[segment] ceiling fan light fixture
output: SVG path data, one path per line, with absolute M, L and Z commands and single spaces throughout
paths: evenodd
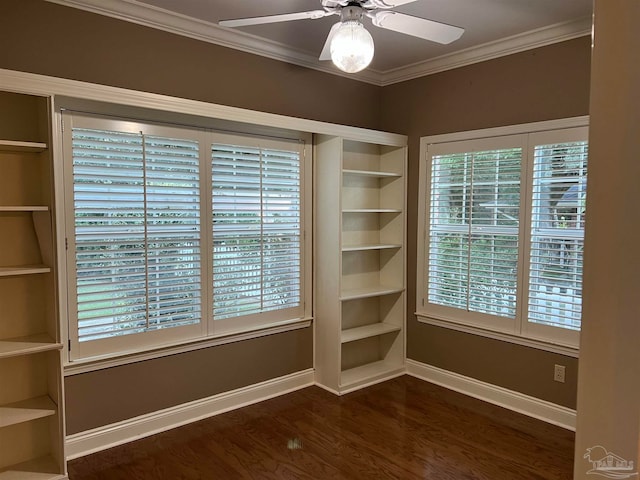
M 345 20 L 337 29 L 331 40 L 330 48 L 331 58 L 334 64 L 341 70 L 347 73 L 356 73 L 363 70 L 371 63 L 374 53 L 374 43 L 371 35 L 360 21 L 356 20 Z
M 442 23 L 393 11 L 394 7 L 418 1 L 419 0 L 320 0 L 323 10 L 317 10 L 218 21 L 220 26 L 227 27 L 240 27 L 308 19 L 317 19 L 340 14 L 340 21 L 333 24 L 328 34 L 319 57 L 320 62 L 331 59 L 337 68 L 347 73 L 357 73 L 368 67 L 374 56 L 374 43 L 370 33 L 364 28 L 363 21 L 365 17 L 369 18 L 375 27 L 442 44 L 448 44 L 458 39 L 464 32 L 463 28 Z

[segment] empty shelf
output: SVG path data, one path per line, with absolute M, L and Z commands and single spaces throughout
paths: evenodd
M 401 326 L 381 322 L 379 323 L 371 324 L 353 328 L 342 330 L 341 335 L 341 343 L 346 343 L 394 332 L 397 332 L 401 330 Z
M 0 358 L 36 353 L 51 350 L 62 349 L 62 343 L 57 343 L 47 334 L 36 335 L 0 340 Z
M 0 212 L 26 212 L 43 211 L 47 211 L 50 209 L 46 206 L 0 206 Z
M 400 213 L 403 211 L 399 209 L 374 208 L 365 208 L 361 209 L 343 209 L 342 212 L 345 213 Z
M 47 149 L 47 143 L 35 142 L 14 141 L 8 140 L 0 140 L 0 151 L 21 152 L 39 152 L 43 151 Z
M 67 478 L 59 473 L 51 473 L 59 471 L 60 467 L 51 457 L 44 457 L 4 468 L 0 473 L 0 480 L 55 480 Z
M 370 363 L 357 367 L 341 371 L 341 389 L 349 388 L 351 386 L 375 382 L 385 378 L 390 378 L 404 372 L 404 364 L 393 363 L 382 360 L 376 362 Z
M 403 247 L 401 244 L 363 244 L 361 245 L 345 245 L 341 248 L 343 252 L 352 251 L 379 250 L 386 249 L 395 249 Z
M 22 266 L 0 267 L 0 277 L 5 276 L 27 275 L 47 273 L 51 271 L 50 268 L 44 265 L 31 265 L 27 266 Z
M 25 422 L 53 415 L 57 412 L 57 406 L 47 395 L 9 404 L 0 405 L 0 427 L 3 427 Z
M 44 473 L 35 472 L 12 470 L 8 470 L 0 473 L 0 480 L 51 480 L 66 479 L 67 477 L 60 475 L 62 474 Z
M 401 174 L 390 172 L 367 170 L 343 169 L 343 174 L 369 177 L 384 178 L 391 178 L 395 177 L 398 178 L 402 176 Z
M 340 300 L 344 301 L 362 298 L 374 297 L 379 296 L 397 293 L 404 291 L 404 287 L 373 286 L 375 287 L 368 287 L 355 289 L 343 290 L 341 294 Z

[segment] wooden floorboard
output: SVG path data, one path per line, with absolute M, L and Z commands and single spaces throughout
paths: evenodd
M 376 479 L 491 480 L 568 480 L 572 478 L 574 433 L 407 376 L 403 376 L 341 397 L 336 396 L 317 387 L 308 388 L 69 462 L 69 480 L 204 479 L 216 480 L 237 479 Z

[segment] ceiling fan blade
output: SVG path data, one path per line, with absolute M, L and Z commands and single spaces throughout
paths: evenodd
M 331 60 L 331 53 L 330 51 L 331 41 L 336 31 L 341 24 L 341 22 L 337 22 L 332 26 L 331 30 L 330 30 L 323 48 L 319 58 L 320 61 Z
M 418 0 L 367 0 L 377 8 L 391 8 L 406 4 L 414 2 Z
M 335 8 L 341 6 L 345 6 L 348 4 L 349 0 L 322 0 L 321 3 L 323 7 L 331 8 Z M 415 0 L 411 0 L 409 1 L 413 1 Z
M 227 20 L 222 20 L 217 23 L 220 25 L 226 27 L 238 27 L 263 24 L 282 22 L 305 19 L 318 19 L 334 13 L 323 10 L 313 10 L 315 11 L 299 12 L 287 14 L 274 15 L 257 17 Z
M 392 7 L 394 7 L 414 2 L 418 0 L 382 0 L 384 3 Z
M 463 28 L 408 15 L 392 11 L 382 10 L 371 14 L 372 21 L 375 26 L 439 43 L 444 44 L 448 44 L 460 38 L 464 32 Z

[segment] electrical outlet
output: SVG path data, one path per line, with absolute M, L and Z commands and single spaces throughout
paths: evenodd
M 565 371 L 566 367 L 563 365 L 558 365 L 556 364 L 554 368 L 554 381 L 565 383 Z

